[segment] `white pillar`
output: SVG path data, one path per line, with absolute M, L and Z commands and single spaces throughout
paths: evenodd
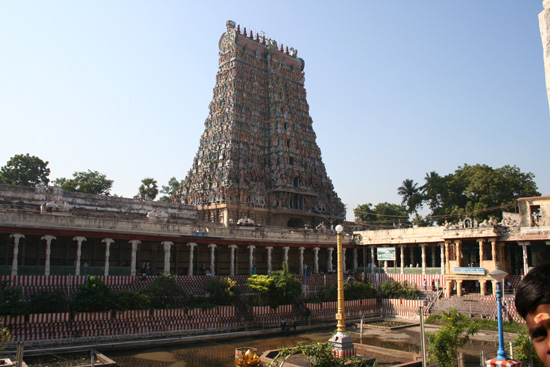
M 249 252 L 249 275 L 251 275 L 253 274 L 254 266 L 254 251 L 255 247 L 254 245 L 250 245 L 248 246 Z
M 45 267 L 45 275 L 48 276 L 50 275 L 50 271 L 51 253 L 51 241 L 56 239 L 57 238 L 55 236 L 47 235 L 41 237 L 41 239 L 46 241 L 46 246 Z
M 11 233 L 10 238 L 14 238 L 14 247 L 13 254 L 12 269 L 11 274 L 12 276 L 16 276 L 18 272 L 18 263 L 19 243 L 20 239 L 26 237 L 22 234 L 12 234 Z
M 436 245 L 434 244 L 430 244 L 431 256 L 431 267 L 434 268 L 435 268 L 436 254 L 435 256 L 436 250 Z
M 170 273 L 170 265 L 171 253 L 170 251 L 173 244 L 173 242 L 169 241 L 165 241 L 161 242 L 164 248 L 164 267 L 163 271 L 166 275 Z
M 333 260 L 333 254 L 334 248 L 330 247 L 326 250 L 328 250 L 327 267 L 327 271 L 328 273 L 332 272 L 333 266 L 332 268 Z
M 78 236 L 73 238 L 74 241 L 77 241 L 77 250 L 75 264 L 75 275 L 78 276 L 80 275 L 81 252 L 82 242 L 87 240 L 86 239 L 85 237 Z
M 353 269 L 354 273 L 357 273 L 358 269 L 358 251 L 357 247 L 354 247 L 353 250 Z
M 444 243 L 439 243 L 440 249 L 440 266 L 441 270 L 440 272 L 442 275 L 445 274 L 445 254 Z
M 191 276 L 193 275 L 194 253 L 194 249 L 197 245 L 197 243 L 188 243 L 187 246 L 190 247 L 189 264 L 188 275 Z
M 283 247 L 284 253 L 283 257 L 283 261 L 288 267 L 288 254 L 290 247 L 286 246 L 288 247 Z
M 371 267 L 372 273 L 374 273 L 375 265 L 375 246 L 371 246 Z
M 101 241 L 101 242 L 105 243 L 105 258 L 104 275 L 107 276 L 109 275 L 110 255 L 110 246 L 114 241 L 115 240 L 108 238 L 106 238 Z
M 523 273 L 524 277 L 528 272 L 529 270 L 528 261 L 528 253 L 527 246 L 531 245 L 530 244 L 529 240 L 525 242 L 520 242 L 521 245 L 523 249 Z
M 346 256 L 347 248 L 342 248 L 342 260 L 343 262 L 342 267 L 344 274 L 345 274 L 347 270 L 346 267 Z
M 425 275 L 426 273 L 426 248 L 427 244 L 421 244 L 421 248 L 422 266 L 422 274 Z
M 317 274 L 319 273 L 319 262 L 318 264 L 319 257 L 319 253 L 320 249 L 321 248 L 317 247 L 313 249 L 314 253 L 314 273 Z
M 273 248 L 272 246 L 268 246 L 266 247 L 267 251 L 267 270 L 268 274 L 270 274 L 272 270 L 272 252 Z
M 235 250 L 237 247 L 237 245 L 231 245 L 229 246 L 230 250 L 230 276 L 234 276 L 235 274 Z M 268 258 L 269 260 L 269 256 L 268 254 Z
M 137 253 L 138 246 L 141 242 L 138 240 L 131 240 L 128 242 L 132 245 L 131 252 L 131 262 L 130 275 L 135 277 L 136 273 L 136 269 Z
M 305 247 L 300 247 L 299 250 L 299 259 L 300 261 L 299 274 L 304 274 L 304 253 Z
M 403 274 L 404 274 L 405 259 L 404 258 L 404 250 L 405 246 L 404 245 L 400 245 L 400 273 Z
M 212 276 L 216 275 L 215 274 L 215 250 L 217 246 L 216 244 L 209 244 L 208 247 L 209 247 L 211 252 L 210 255 L 210 271 Z

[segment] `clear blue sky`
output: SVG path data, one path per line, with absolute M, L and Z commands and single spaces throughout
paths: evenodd
M 0 2 L 0 166 L 15 154 L 30 153 L 50 162 L 51 178 L 70 177 L 74 171 L 99 170 L 115 182 L 111 193 L 129 197 L 135 195 L 142 179 L 151 176 L 164 186 L 172 176 L 184 179 L 195 155 L 213 94 L 218 58 L 218 42 L 228 19 L 294 48 L 305 61 L 306 85 L 313 124 L 327 170 L 340 197 L 348 208 L 348 219 L 353 220 L 352 209 L 361 203 L 401 202 L 396 190 L 407 177 L 422 182 L 427 171 L 446 175 L 465 163 L 500 167 L 506 164 L 516 165 L 524 172 L 533 172 L 541 194 L 550 196 L 550 172 L 548 154 L 550 118 L 544 78 L 543 57 L 538 21 L 542 0 L 512 1 L 480 0 L 443 1 L 439 0 L 288 1 L 27 1 L 5 0 Z

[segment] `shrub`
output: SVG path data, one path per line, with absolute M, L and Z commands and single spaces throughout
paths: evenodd
M 28 307 L 27 303 L 23 300 L 22 293 L 22 286 L 18 285 L 14 287 L 10 286 L 8 281 L 0 281 L 0 315 L 11 315 L 9 316 L 28 315 Z
M 357 366 L 367 366 L 365 362 L 361 362 L 358 357 L 338 357 L 332 352 L 333 344 L 329 342 L 318 342 L 310 344 L 299 342 L 295 346 L 281 349 L 278 356 L 276 357 L 274 361 L 278 366 L 283 365 L 287 357 L 297 353 L 302 353 L 306 360 L 307 366 L 314 367 L 334 367 Z
M 380 290 L 382 298 L 404 299 L 417 300 L 421 293 L 415 284 L 411 285 L 406 281 L 402 283 L 389 279 L 380 284 Z
M 6 328 L 0 327 L 0 351 L 2 351 L 5 343 L 11 342 L 12 341 L 12 337 L 8 329 Z M 3 325 L 3 318 L 4 317 L 0 316 L 0 325 Z
M 210 309 L 215 307 L 216 305 L 210 297 L 196 296 L 192 296 L 189 298 L 188 305 L 191 308 L 193 308 Z
M 372 298 L 376 297 L 376 291 L 374 287 L 370 281 L 366 280 L 365 283 L 359 282 L 353 279 L 348 282 L 344 283 L 344 300 L 354 300 L 361 299 Z M 336 301 L 338 297 L 338 284 L 334 284 L 321 289 L 318 293 L 317 296 L 320 301 L 328 302 L 332 301 Z
M 268 304 L 273 308 L 275 308 L 282 304 L 292 304 L 302 292 L 302 288 L 301 283 L 296 279 L 296 274 L 288 272 L 288 267 L 286 263 L 283 263 L 283 270 L 273 271 L 271 277 L 273 281 L 270 285 L 268 296 Z
M 187 303 L 187 297 L 183 288 L 179 285 L 171 274 L 161 274 L 148 286 L 141 291 L 141 294 L 145 295 L 149 298 L 151 307 L 153 308 L 160 309 L 179 308 L 184 307 Z
M 286 263 L 283 263 L 283 270 L 273 271 L 271 275 L 252 275 L 248 280 L 248 286 L 251 290 L 259 293 L 261 299 L 255 304 L 262 305 L 266 304 L 274 308 L 275 308 L 282 304 L 293 304 L 302 291 L 301 283 L 296 279 L 296 274 L 288 272 L 288 267 Z
M 235 298 L 239 296 L 240 290 L 237 286 L 235 281 L 231 280 L 228 276 L 220 279 L 212 279 L 205 285 L 205 289 L 209 294 L 212 299 L 213 303 L 217 305 L 229 305 L 233 302 Z
M 478 326 L 471 319 L 464 315 L 458 313 L 456 309 L 451 308 L 448 312 L 441 311 L 441 330 L 431 333 L 427 333 L 429 343 L 427 348 L 430 356 L 428 360 L 431 363 L 435 363 L 439 366 L 448 367 L 452 367 L 457 366 L 458 361 L 457 354 L 457 348 L 464 346 L 469 339 L 469 336 L 475 334 L 478 330 Z
M 140 310 L 147 309 L 151 306 L 151 302 L 148 296 L 139 292 L 123 290 L 124 291 L 117 292 L 113 294 L 113 309 L 118 310 Z
M 374 287 L 370 281 L 366 280 L 365 283 L 359 282 L 353 279 L 350 281 L 345 283 L 344 288 L 344 296 L 345 300 L 353 300 L 370 298 L 374 298 L 376 295 L 376 291 Z
M 47 313 L 68 312 L 70 309 L 70 297 L 66 296 L 63 292 L 57 290 L 49 292 L 49 291 L 42 290 L 32 296 L 29 305 L 29 309 L 31 313 Z
M 73 296 L 73 310 L 79 312 L 95 312 L 106 311 L 113 308 L 113 295 L 111 289 L 101 280 L 93 276 L 88 276 L 86 280 L 78 289 Z

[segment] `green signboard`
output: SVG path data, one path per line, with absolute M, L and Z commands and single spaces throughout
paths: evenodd
M 395 261 L 395 247 L 378 247 L 377 250 L 377 257 L 378 261 Z

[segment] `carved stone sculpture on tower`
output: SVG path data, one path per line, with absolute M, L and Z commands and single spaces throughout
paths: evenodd
M 322 221 L 342 220 L 345 216 L 345 208 L 335 191 L 321 158 L 321 152 L 316 142 L 309 110 L 304 83 L 304 61 L 297 57 L 297 50 L 277 46 L 276 41 L 242 33 L 234 21 L 227 21 L 227 30 L 219 41 L 219 68 L 213 95 L 198 151 L 180 192 L 179 199 L 182 203 L 198 207 L 200 219 L 227 225 L 237 222 L 245 216 L 252 219 L 257 225 L 270 225 L 292 227 L 314 226 Z

